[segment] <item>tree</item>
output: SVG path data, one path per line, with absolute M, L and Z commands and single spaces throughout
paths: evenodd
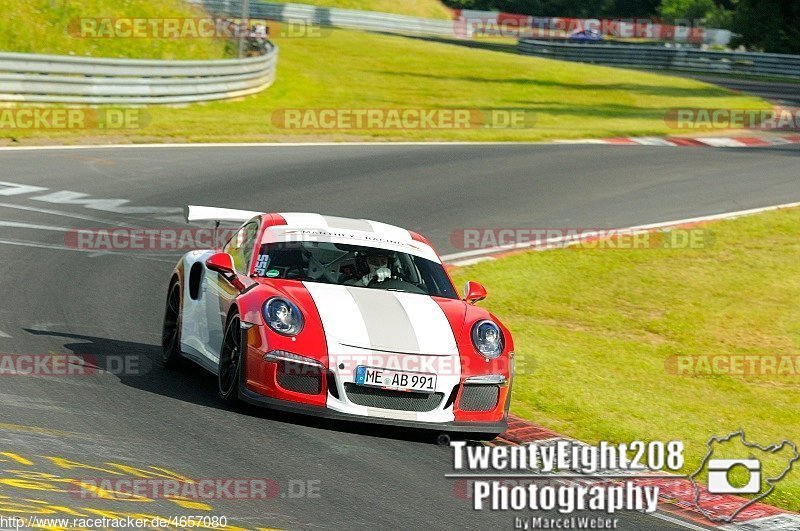
M 800 4 L 795 0 L 739 0 L 733 19 L 733 31 L 740 35 L 733 44 L 740 44 L 767 52 L 800 54 Z
M 709 12 L 715 10 L 716 6 L 713 0 L 662 0 L 659 9 L 660 14 L 664 17 L 671 19 L 680 19 L 697 20 L 705 18 Z
M 622 18 L 647 17 L 655 15 L 660 0 L 443 0 L 445 4 L 454 9 L 470 9 L 523 14 L 546 17 L 601 18 Z

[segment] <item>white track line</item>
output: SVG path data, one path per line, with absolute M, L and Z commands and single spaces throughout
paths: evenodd
M 703 138 L 698 138 L 694 139 L 713 147 L 742 147 L 742 143 L 735 140 L 735 139 L 723 137 L 707 137 Z
M 359 142 L 279 142 L 245 143 L 238 142 L 222 143 L 173 143 L 151 144 L 108 144 L 62 145 L 13 146 L 0 146 L 0 151 L 70 150 L 103 149 L 168 148 L 236 148 L 327 147 L 355 147 L 424 146 L 511 146 L 515 145 L 536 146 L 561 145 L 653 146 L 666 147 L 683 147 L 665 138 L 655 137 L 625 137 L 629 142 L 614 142 L 603 139 L 561 139 L 542 141 L 440 141 L 418 142 L 405 141 L 397 142 L 385 141 Z M 746 148 L 750 146 L 734 138 L 718 137 L 686 137 L 708 147 Z M 763 147 L 795 143 L 783 138 L 768 139 Z
M 196 148 L 225 147 L 336 147 L 362 146 L 379 147 L 404 146 L 470 146 L 493 145 L 544 145 L 555 144 L 551 142 L 514 142 L 510 141 L 504 142 L 468 142 L 464 141 L 458 142 L 437 141 L 427 142 L 400 142 L 378 141 L 376 142 L 289 142 L 283 143 L 279 142 L 253 143 L 174 143 L 152 144 L 110 144 L 88 145 L 66 145 L 54 146 L 50 145 L 34 146 L 0 146 L 0 151 L 64 150 L 97 149 L 112 149 L 121 148 L 126 149 L 149 148 Z
M 719 528 L 726 531 L 747 530 L 769 530 L 771 529 L 787 531 L 800 529 L 800 515 L 793 513 L 779 513 L 768 516 L 742 522 L 737 522 L 726 524 Z
M 12 221 L 0 220 L 0 226 L 4 227 L 21 228 L 39 230 L 44 230 L 60 232 L 67 232 L 73 229 L 66 227 L 61 227 L 46 225 L 33 224 L 21 222 Z
M 467 251 L 441 256 L 442 261 L 447 262 L 451 265 L 466 265 L 491 258 L 491 255 L 510 251 L 526 249 L 542 249 L 549 245 L 561 244 L 579 241 L 585 237 L 577 237 L 563 236 L 549 239 L 544 243 L 544 247 L 538 247 L 527 242 Z M 666 221 L 617 229 L 621 231 L 644 231 L 668 228 L 675 226 L 720 220 L 729 219 L 782 209 L 800 207 L 800 202 L 796 202 L 770 206 L 683 219 L 671 221 Z
M 67 145 L 5 146 L 0 146 L 0 151 L 72 150 L 99 149 L 181 148 L 228 148 L 243 147 L 247 148 L 266 147 L 354 147 L 433 146 L 493 146 L 534 145 L 538 146 L 557 145 L 610 145 L 614 146 L 627 145 L 636 145 L 674 147 L 680 147 L 666 138 L 656 137 L 624 137 L 631 142 L 623 144 L 602 139 L 559 139 L 540 141 L 422 141 L 418 142 L 408 141 L 394 142 L 390 141 L 320 142 L 264 142 L 246 143 L 240 142 L 194 143 L 107 144 Z M 749 147 L 733 138 L 718 137 L 690 137 L 711 147 Z M 778 138 L 767 142 L 774 145 L 788 143 L 785 139 Z
M 0 202 L 0 207 L 29 211 L 78 219 L 129 228 L 137 228 L 128 223 L 124 223 L 91 216 L 81 215 L 59 210 L 40 208 L 9 203 L 4 203 Z
M 556 144 L 567 145 L 582 144 L 601 145 L 605 145 L 610 144 L 606 141 L 601 139 L 575 139 L 573 140 L 569 139 L 564 140 L 554 140 L 550 143 Z
M 663 513 L 655 512 L 657 513 L 648 513 L 648 515 L 671 523 L 689 529 L 700 531 L 708 531 L 709 527 L 702 527 L 671 516 L 669 516 Z
M 150 254 L 145 254 L 132 252 L 110 251 L 104 251 L 100 252 L 91 250 L 69 247 L 63 245 L 51 244 L 20 240 L 16 240 L 0 239 L 0 245 L 18 246 L 43 249 L 69 251 L 84 253 L 89 257 L 106 256 L 125 256 L 133 258 L 169 263 L 174 264 L 176 260 L 163 258 L 159 258 Z
M 631 137 L 630 139 L 634 142 L 641 145 L 654 146 L 662 146 L 679 147 L 675 144 L 663 138 L 657 137 Z

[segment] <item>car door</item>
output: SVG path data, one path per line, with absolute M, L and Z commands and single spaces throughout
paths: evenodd
M 206 316 L 208 324 L 208 342 L 206 355 L 214 364 L 218 364 L 228 312 L 239 293 L 221 274 L 209 271 L 205 276 L 206 281 L 205 292 Z M 240 230 L 235 233 L 223 248 L 223 251 L 231 255 L 237 273 L 248 276 L 259 231 L 259 222 L 255 220 L 244 225 Z

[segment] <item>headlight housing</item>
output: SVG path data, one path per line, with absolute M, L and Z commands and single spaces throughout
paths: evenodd
M 473 326 L 471 335 L 473 344 L 480 354 L 488 360 L 498 358 L 503 350 L 503 336 L 499 327 L 493 322 L 489 320 L 477 321 Z
M 262 314 L 267 325 L 274 331 L 282 335 L 291 336 L 297 335 L 302 329 L 304 324 L 304 320 L 301 312 L 295 304 L 288 300 L 279 297 L 275 297 L 266 301 L 262 308 Z

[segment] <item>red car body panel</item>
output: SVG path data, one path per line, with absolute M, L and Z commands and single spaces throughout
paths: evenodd
M 243 327 L 242 337 L 245 343 L 243 368 L 240 377 L 240 395 L 247 400 L 271 405 L 302 406 L 304 412 L 332 413 L 341 416 L 341 411 L 330 411 L 332 394 L 338 401 L 341 388 L 330 366 L 328 348 L 330 330 L 326 330 L 317 304 L 309 289 L 301 280 L 255 277 L 253 273 L 258 259 L 258 252 L 252 252 L 246 272 L 227 279 L 221 273 L 206 271 L 209 281 L 218 283 L 220 315 L 228 317 L 235 311 L 239 313 Z M 435 422 L 430 426 L 442 429 L 457 428 L 462 431 L 474 425 L 477 431 L 502 431 L 506 421 L 513 373 L 513 341 L 508 330 L 486 310 L 461 300 L 432 296 L 430 300 L 440 309 L 452 334 L 460 363 L 457 386 L 440 390 L 444 393 L 442 402 L 451 412 L 451 422 Z M 285 352 L 319 362 L 320 381 L 319 392 L 299 392 L 282 386 L 279 380 L 280 362 L 265 359 L 265 355 L 275 351 Z M 262 311 L 264 304 L 275 296 L 293 302 L 303 315 L 304 325 L 301 332 L 292 337 L 279 334 L 266 325 Z M 486 376 L 503 377 L 504 382 L 499 384 L 497 403 L 489 411 L 465 410 L 460 404 L 468 378 Z M 502 354 L 495 359 L 488 360 L 476 350 L 472 338 L 473 325 L 482 320 L 490 320 L 497 324 L 503 335 L 504 342 Z M 253 219 L 259 222 L 257 241 L 261 241 L 267 228 L 288 224 L 286 218 L 279 214 L 265 214 Z M 381 419 L 372 418 L 363 420 L 384 421 L 390 424 L 410 425 L 428 427 L 426 421 L 410 421 L 400 417 Z M 186 268 L 181 260 L 174 273 L 184 286 Z M 410 239 L 432 248 L 426 238 L 409 230 Z M 240 290 L 231 285 L 231 281 L 238 285 L 240 280 L 247 288 Z M 373 292 L 369 288 L 352 288 Z M 452 280 L 445 269 L 448 281 L 452 284 Z M 328 389 L 333 384 L 337 389 Z M 362 420 L 356 416 L 352 420 Z

